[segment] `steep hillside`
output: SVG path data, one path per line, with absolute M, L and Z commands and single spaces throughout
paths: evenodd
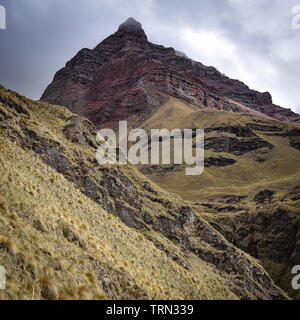
M 260 260 L 278 284 L 292 296 L 300 298 L 299 293 L 291 288 L 291 270 L 293 266 L 298 264 L 300 260 L 300 169 L 299 165 L 300 153 L 300 125 L 227 112 L 210 110 L 196 110 L 195 106 L 171 97 L 154 115 L 144 122 L 142 127 L 148 131 L 152 128 L 166 128 L 170 130 L 176 128 L 205 128 L 205 170 L 201 176 L 185 176 L 185 165 L 141 166 L 139 170 L 167 191 L 173 192 L 188 200 L 196 211 L 201 212 L 208 221 L 232 243 Z
M 223 75 L 213 67 L 207 67 L 186 57 L 173 49 L 150 43 L 140 23 L 131 18 L 119 27 L 118 31 L 101 42 L 97 47 L 92 50 L 86 48 L 81 50 L 60 70 L 55 75 L 53 81 L 44 92 L 41 99 L 47 102 L 65 106 L 72 111 L 91 120 L 98 129 L 104 127 L 116 128 L 119 120 L 131 118 L 133 126 L 137 127 L 156 111 L 170 96 L 192 103 L 200 109 L 204 108 L 252 114 L 291 122 L 300 122 L 300 116 L 290 110 L 282 108 L 273 104 L 271 95 L 267 93 L 260 93 L 250 89 L 240 81 L 231 79 Z
M 63 107 L 34 102 L 0 86 L 0 254 L 0 264 L 7 269 L 7 289 L 0 292 L 2 299 L 216 299 L 287 299 L 286 295 L 274 284 L 259 262 L 231 244 L 182 199 L 161 189 L 131 166 L 99 166 L 96 161 L 95 127 L 88 121 L 73 114 Z

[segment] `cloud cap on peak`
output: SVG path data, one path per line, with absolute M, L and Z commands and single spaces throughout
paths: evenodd
M 130 17 L 123 23 L 119 26 L 119 30 L 128 30 L 137 31 L 142 30 L 142 24 L 134 19 L 135 18 Z

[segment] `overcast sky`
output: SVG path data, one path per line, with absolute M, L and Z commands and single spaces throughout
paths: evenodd
M 300 112 L 300 29 L 292 29 L 292 9 L 296 4 L 300 5 L 300 0 L 129 0 L 0 0 L 0 5 L 5 5 L 7 18 L 7 30 L 0 30 L 0 83 L 6 87 L 17 91 L 33 99 L 39 99 L 46 86 L 52 81 L 54 74 L 58 70 L 83 47 L 92 48 L 117 29 L 119 25 L 131 16 L 141 22 L 149 40 L 155 43 L 173 47 L 193 59 L 214 67 L 229 76 L 243 81 L 252 88 L 261 91 L 268 91 L 272 94 L 274 102 L 284 107 Z

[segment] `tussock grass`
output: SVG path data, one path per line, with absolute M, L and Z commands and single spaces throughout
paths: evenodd
M 279 199 L 300 185 L 300 168 L 298 164 L 300 157 L 300 151 L 290 146 L 289 138 L 284 136 L 271 136 L 268 132 L 254 131 L 257 136 L 272 144 L 274 148 L 266 153 L 261 153 L 261 150 L 253 151 L 239 156 L 223 152 L 205 151 L 205 157 L 223 157 L 235 159 L 237 163 L 224 167 L 213 167 L 206 168 L 201 176 L 185 176 L 185 165 L 179 170 L 167 172 L 162 175 L 153 173 L 148 175 L 151 179 L 165 190 L 175 193 L 187 200 L 193 202 L 200 202 L 212 197 L 217 197 L 224 194 L 247 195 L 249 208 L 253 207 L 252 201 L 254 196 L 261 190 L 270 189 L 274 190 Z M 245 126 L 249 123 L 258 123 L 269 126 L 275 126 L 281 128 L 283 133 L 294 128 L 299 128 L 299 125 L 264 119 L 252 116 L 228 112 L 205 109 L 197 109 L 192 105 L 178 99 L 170 98 L 155 114 L 144 123 L 144 128 L 148 131 L 152 128 L 165 128 L 169 129 L 178 128 L 182 130 L 186 128 L 204 128 L 235 126 Z M 235 136 L 226 132 L 213 132 L 205 133 L 205 138 L 216 136 Z M 256 161 L 258 157 L 264 158 L 264 162 Z
M 49 166 L 31 150 L 25 149 L 8 137 L 4 128 L 0 128 L 0 222 L 0 264 L 7 269 L 7 290 L 1 292 L 1 299 L 184 299 L 237 299 L 229 279 L 212 265 L 183 250 L 171 241 L 156 232 L 150 230 L 138 231 L 125 226 L 119 218 L 106 212 L 101 203 L 86 197 L 75 184 Z M 85 155 L 87 161 L 95 159 L 95 151 L 86 145 L 79 146 L 66 139 L 63 130 L 71 114 L 66 108 L 37 103 L 4 89 L 0 88 L 2 99 L 10 103 L 10 109 L 1 102 L 1 108 L 8 108 L 14 114 L 21 104 L 23 114 L 21 118 L 23 125 L 43 137 L 58 141 L 64 146 L 66 155 L 71 165 L 75 162 L 75 155 Z M 149 238 L 160 243 L 190 266 L 188 270 L 177 263 L 164 252 L 155 246 Z M 144 196 L 145 208 L 153 215 L 166 214 L 159 203 L 155 204 Z M 133 181 L 142 186 L 146 179 L 134 169 L 125 166 L 124 170 Z M 181 205 L 184 201 L 161 190 L 161 201 L 172 201 Z M 101 178 L 101 173 L 90 172 L 91 177 Z

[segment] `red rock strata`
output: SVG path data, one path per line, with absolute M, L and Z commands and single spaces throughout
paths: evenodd
M 135 120 L 134 126 L 140 124 L 150 115 L 170 96 L 182 99 L 201 107 L 253 114 L 291 122 L 300 122 L 300 116 L 288 109 L 282 108 L 273 104 L 271 95 L 267 93 L 260 93 L 251 89 L 242 82 L 228 78 L 212 67 L 207 67 L 186 57 L 172 48 L 168 48 L 148 42 L 147 37 L 140 24 L 131 18 L 120 26 L 118 31 L 104 40 L 94 49 L 82 49 L 67 63 L 65 67 L 57 72 L 53 81 L 44 92 L 41 99 L 50 103 L 67 106 L 71 111 L 88 118 L 95 124 L 97 128 L 108 127 L 116 128 L 119 120 L 131 118 Z

